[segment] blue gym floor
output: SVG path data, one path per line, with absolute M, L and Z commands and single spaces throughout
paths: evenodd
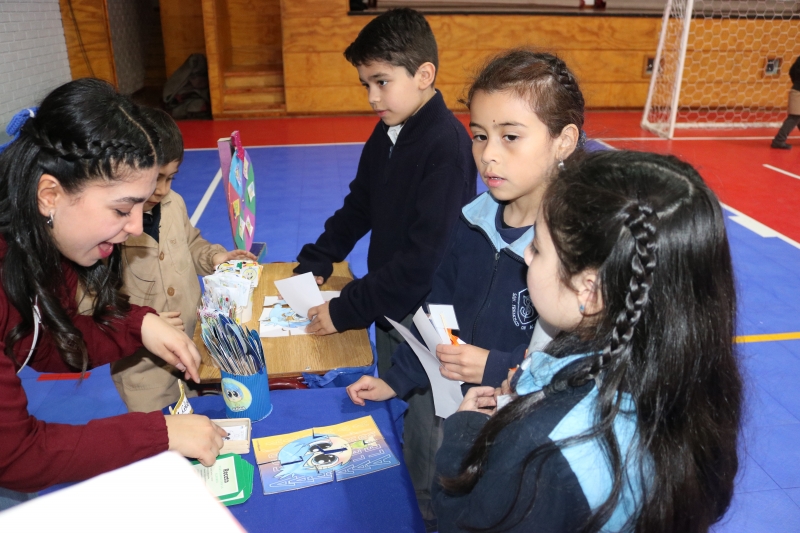
M 732 508 L 722 523 L 713 528 L 717 533 L 794 533 L 800 530 L 800 395 L 796 391 L 800 373 L 800 341 L 741 343 L 742 364 L 749 392 L 741 458 L 741 471 Z M 327 217 L 340 206 L 357 166 L 362 144 L 333 144 L 329 145 L 253 148 L 248 150 L 257 176 L 257 205 L 256 240 L 269 244 L 265 261 L 293 261 L 301 246 L 317 238 Z M 764 238 L 737 222 L 727 220 L 738 281 L 740 309 L 739 335 L 750 335 L 800 331 L 800 275 L 796 272 L 800 261 L 800 249 L 777 238 Z M 42 420 L 76 424 L 126 411 L 113 386 L 106 366 L 93 371 L 78 388 L 75 381 L 36 381 L 38 374 L 27 368 L 21 376 L 29 397 L 29 411 Z M 185 199 L 191 216 L 212 181 L 219 165 L 216 150 L 189 150 L 173 186 Z M 218 185 L 197 224 L 206 239 L 232 248 L 232 242 L 222 188 Z M 356 277 L 366 273 L 367 238 L 361 241 L 348 259 Z

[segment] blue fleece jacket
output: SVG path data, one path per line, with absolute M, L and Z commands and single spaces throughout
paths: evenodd
M 529 229 L 512 244 L 505 244 L 496 229 L 496 215 L 501 206 L 488 192 L 479 196 L 462 209 L 461 217 L 433 280 L 432 291 L 426 299 L 428 303 L 453 305 L 459 324 L 459 336 L 464 342 L 490 350 L 483 378 L 482 385 L 498 387 L 507 376 L 509 368 L 516 366 L 523 360 L 538 315 L 532 305 L 526 284 L 526 267 L 523 257 L 524 249 L 533 239 L 533 227 Z M 415 389 L 429 387 L 429 380 L 419 360 L 407 343 L 403 343 L 394 351 L 391 367 L 384 379 L 402 399 Z M 419 337 L 415 327 L 411 330 Z
M 613 471 L 600 438 L 595 438 L 569 445 L 560 445 L 557 452 L 523 467 L 530 453 L 542 446 L 585 434 L 594 426 L 599 392 L 591 381 L 582 386 L 561 388 L 544 396 L 537 409 L 509 423 L 495 439 L 481 477 L 468 494 L 454 494 L 444 491 L 437 480 L 432 488 L 433 505 L 441 533 L 461 532 L 473 528 L 495 528 L 513 532 L 543 532 L 578 533 L 589 516 L 603 504 L 610 494 L 613 483 Z M 603 533 L 622 532 L 626 523 L 637 515 L 641 508 L 646 489 L 641 482 L 652 478 L 652 462 L 649 457 L 643 458 L 637 453 L 636 405 L 629 394 L 623 392 L 622 407 L 613 424 L 622 459 L 624 481 L 619 500 L 611 516 L 602 529 Z M 436 456 L 437 478 L 457 476 L 461 472 L 463 461 L 489 417 L 476 411 L 456 412 L 444 422 L 444 440 Z M 517 371 L 522 375 L 516 388 L 518 395 L 540 393 L 562 369 L 579 362 L 586 354 L 555 358 L 543 352 L 534 352 Z
M 471 139 L 465 128 L 446 106 L 439 91 L 425 105 L 406 121 L 394 145 L 387 134 L 387 126 L 380 120 L 363 148 L 356 175 L 342 206 L 325 223 L 325 230 L 315 242 L 304 245 L 297 258 L 299 264 L 293 271 L 299 274 L 309 272 L 327 279 L 333 271 L 332 263 L 343 261 L 362 237 L 371 230 L 367 260 L 368 274 L 345 285 L 339 297 L 330 300 L 329 309 L 332 322 L 337 331 L 366 327 L 376 320 L 383 327 L 390 327 L 383 316 L 401 320 L 420 306 L 430 289 L 431 280 L 463 206 L 475 196 L 477 171 L 471 152 Z

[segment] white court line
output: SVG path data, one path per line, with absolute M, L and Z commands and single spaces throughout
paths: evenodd
M 366 142 L 335 142 L 333 143 L 321 143 L 299 144 L 268 145 L 249 145 L 245 146 L 245 149 L 260 148 L 275 148 L 298 147 L 313 147 L 324 146 L 347 145 L 362 145 Z M 198 151 L 219 150 L 215 147 L 213 148 L 196 148 L 186 149 L 183 151 Z
M 211 198 L 222 177 L 221 167 L 217 172 L 215 176 L 195 210 L 190 219 L 190 223 L 195 227 Z
M 796 248 L 800 250 L 800 243 L 759 222 L 745 214 L 725 204 L 720 204 L 726 209 L 734 213 L 736 215 L 729 218 L 733 221 L 761 236 L 767 238 L 776 237 Z
M 796 179 L 800 180 L 800 176 L 797 175 L 784 170 L 773 166 L 768 164 L 763 164 L 764 167 L 769 169 L 783 174 Z
M 611 150 L 616 150 L 618 149 L 614 147 L 603 140 L 599 139 L 589 139 L 589 141 L 594 141 L 606 147 Z

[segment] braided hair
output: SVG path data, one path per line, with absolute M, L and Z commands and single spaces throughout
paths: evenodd
M 158 163 L 158 137 L 149 122 L 142 118 L 136 105 L 117 93 L 108 82 L 88 78 L 73 81 L 59 87 L 46 96 L 35 116 L 28 119 L 20 129 L 19 136 L 0 155 L 0 231 L 7 247 L 0 269 L 3 288 L 9 300 L 21 315 L 23 321 L 8 332 L 5 338 L 5 355 L 16 361 L 14 345 L 33 330 L 33 302 L 38 301 L 42 323 L 66 363 L 77 370 L 85 371 L 88 365 L 86 346 L 81 333 L 71 321 L 61 302 L 72 296 L 65 293 L 66 282 L 62 268 L 63 259 L 39 210 L 37 193 L 40 177 L 46 173 L 55 177 L 68 194 L 78 193 L 91 183 L 98 181 L 112 182 L 123 177 L 126 169 L 149 169 Z M 105 265 L 100 262 L 90 267 L 73 265 L 83 286 L 94 298 L 93 318 L 105 327 L 129 309 L 127 298 L 117 292 L 121 285 L 119 250 L 117 246 Z
M 525 101 L 529 102 L 532 110 L 547 127 L 552 138 L 558 137 L 566 126 L 573 124 L 582 132 L 585 103 L 576 78 L 564 61 L 552 54 L 520 48 L 507 51 L 491 59 L 473 81 L 464 104 L 469 108 L 476 92 L 491 93 L 505 91 L 511 91 Z M 578 147 L 582 147 L 585 136 L 583 132 Z
M 625 530 L 645 533 L 674 532 L 705 532 L 724 515 L 731 501 L 738 464 L 737 444 L 742 408 L 742 382 L 733 342 L 736 305 L 732 264 L 720 203 L 691 165 L 670 156 L 636 152 L 599 152 L 572 159 L 550 184 L 542 202 L 542 213 L 559 259 L 561 284 L 569 288 L 574 276 L 589 269 L 597 270 L 603 308 L 598 314 L 585 318 L 575 331 L 560 333 L 545 349 L 556 358 L 579 353 L 597 354 L 560 371 L 544 391 L 545 397 L 593 382 L 598 390 L 595 425 L 588 433 L 543 446 L 526 456 L 525 469 L 540 464 L 561 447 L 597 437 L 606 454 L 613 481 L 609 497 L 590 517 L 583 531 L 598 532 L 614 512 L 623 490 L 625 465 L 612 427 L 626 392 L 636 404 L 637 448 L 626 457 L 649 457 L 653 468 L 639 470 L 645 492 L 639 512 L 633 515 Z M 461 476 L 441 482 L 445 489 L 459 494 L 470 491 L 486 468 L 489 451 L 502 430 L 511 423 L 534 414 L 541 401 L 534 394 L 518 398 L 487 422 L 463 462 Z M 522 501 L 517 500 L 495 529 L 510 529 L 510 516 L 524 517 L 534 504 L 532 500 Z

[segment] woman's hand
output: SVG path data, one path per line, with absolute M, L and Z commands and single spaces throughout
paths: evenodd
M 218 426 L 205 416 L 192 414 L 190 415 L 165 415 L 169 442 L 169 450 L 176 451 L 189 458 L 195 458 L 206 467 L 214 464 L 224 443 L 223 438 L 227 436 L 227 432 L 222 428 Z
M 172 326 L 181 331 L 185 331 L 184 323 L 180 317 L 180 311 L 172 311 L 170 312 L 165 312 L 159 313 L 159 316 L 165 321 Z
M 157 315 L 148 313 L 143 319 L 141 333 L 143 346 L 150 352 L 184 372 L 187 380 L 191 379 L 197 383 L 200 382 L 198 369 L 201 359 L 199 352 L 191 339 L 183 332 L 176 329 Z
M 215 254 L 212 258 L 212 264 L 216 267 L 225 262 L 236 260 L 250 260 L 256 262 L 258 257 L 246 250 L 238 250 Z
M 469 389 L 457 411 L 473 411 L 485 414 L 492 415 L 496 412 L 496 400 L 495 396 L 496 390 L 492 387 L 483 386 L 479 387 L 473 387 Z
M 395 392 L 384 380 L 367 375 L 361 377 L 358 381 L 350 385 L 346 388 L 347 394 L 354 403 L 361 406 L 365 405 L 364 400 L 379 401 L 384 401 L 396 396 Z
M 489 351 L 472 345 L 466 344 L 450 345 L 452 344 L 439 344 L 436 348 L 436 355 L 441 363 L 441 374 L 445 377 L 451 380 L 477 384 L 482 383 L 483 376 Z

